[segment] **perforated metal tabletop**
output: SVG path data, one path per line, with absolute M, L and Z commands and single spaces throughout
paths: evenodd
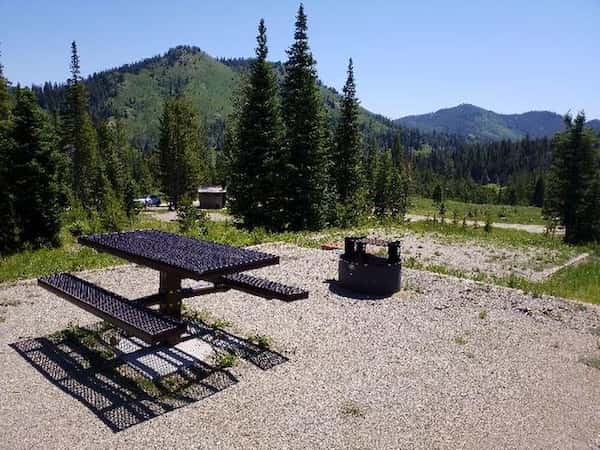
M 183 278 L 189 278 L 198 280 L 209 279 L 215 276 L 225 275 L 259 268 L 279 263 L 279 257 L 271 254 L 181 236 L 156 230 L 137 230 L 139 231 L 120 232 L 80 237 L 79 243 L 133 262 L 162 271 L 176 272 Z

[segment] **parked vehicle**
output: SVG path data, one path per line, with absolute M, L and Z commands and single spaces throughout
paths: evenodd
M 159 196 L 155 195 L 150 195 L 146 197 L 148 206 L 160 206 L 161 202 L 161 200 Z
M 140 206 L 145 207 L 154 206 L 152 207 L 160 206 L 161 202 L 161 200 L 159 196 L 155 195 L 147 195 L 149 196 L 134 199 L 134 202 Z

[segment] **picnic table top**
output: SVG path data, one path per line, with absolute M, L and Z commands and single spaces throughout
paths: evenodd
M 206 280 L 217 276 L 255 269 L 279 263 L 279 257 L 258 251 L 205 241 L 156 230 L 138 230 L 85 236 L 78 238 L 79 243 L 133 262 L 159 270 L 178 273 L 183 278 L 189 278 L 199 280 Z

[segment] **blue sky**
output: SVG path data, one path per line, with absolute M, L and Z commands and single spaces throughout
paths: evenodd
M 494 1 L 482 0 L 358 1 L 306 0 L 304 6 L 309 19 L 309 37 L 320 77 L 327 84 L 340 89 L 344 81 L 347 58 L 353 56 L 359 96 L 364 107 L 394 118 L 408 114 L 424 113 L 461 103 L 471 103 L 503 113 L 544 109 L 562 113 L 584 109 L 589 118 L 600 118 L 600 0 L 510 0 Z M 0 40 L 5 74 L 12 82 L 26 84 L 63 80 L 68 76 L 69 45 L 71 40 L 78 41 L 83 73 L 87 74 L 152 56 L 179 44 L 196 45 L 212 56 L 252 56 L 258 19 L 264 16 L 268 29 L 270 59 L 283 59 L 292 39 L 297 1 L 191 1 L 117 0 L 89 1 L 28 1 L 0 0 Z

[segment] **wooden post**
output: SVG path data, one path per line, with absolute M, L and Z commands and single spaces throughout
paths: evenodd
M 159 309 L 160 313 L 168 315 L 180 321 L 181 317 L 182 295 L 181 284 L 181 278 L 176 274 L 172 272 L 168 272 L 160 271 L 160 278 L 159 293 L 162 294 L 162 301 L 160 302 Z

